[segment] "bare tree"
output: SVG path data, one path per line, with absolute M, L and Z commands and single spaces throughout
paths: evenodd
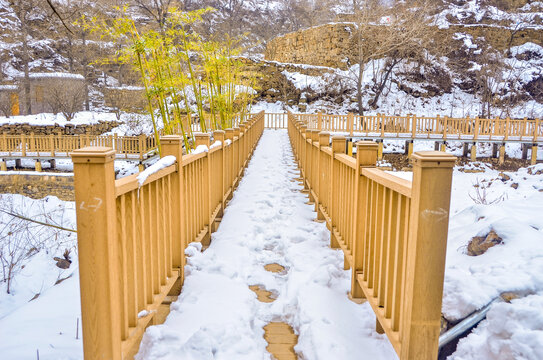
M 185 1 L 175 0 L 132 0 L 136 8 L 140 10 L 143 15 L 148 17 L 153 20 L 157 24 L 160 31 L 164 31 L 166 24 L 166 19 L 168 18 L 171 7 L 177 7 L 181 9 L 185 9 Z
M 130 88 L 104 88 L 104 97 L 106 105 L 111 108 L 116 115 L 117 120 L 120 120 L 122 112 L 142 113 L 146 111 L 147 102 L 144 89 L 142 88 L 128 87 Z
M 367 0 L 359 5 L 359 9 L 355 14 L 355 21 L 356 27 L 354 33 L 356 47 L 352 59 L 348 59 L 348 65 L 358 65 L 353 75 L 356 81 L 357 99 L 359 114 L 363 115 L 365 105 L 363 101 L 366 85 L 364 79 L 368 63 L 373 60 L 384 60 L 381 65 L 374 63 L 373 90 L 374 94 L 369 103 L 369 107 L 376 107 L 379 99 L 396 66 L 404 60 L 414 60 L 423 55 L 433 36 L 429 15 L 434 7 L 430 0 L 396 3 L 392 6 L 380 0 Z
M 82 106 L 85 100 L 85 85 L 83 81 L 75 81 L 65 82 L 56 80 L 58 81 L 49 81 L 46 94 L 44 95 L 44 99 L 51 108 L 54 114 L 62 113 L 68 121 L 72 120 L 76 112 L 81 111 L 82 110 Z
M 7 92 L 0 92 L 0 113 L 4 113 L 4 116 L 8 117 L 12 115 L 12 105 L 11 96 L 12 95 Z
M 30 91 L 30 85 L 29 64 L 31 60 L 30 49 L 28 41 L 33 32 L 31 22 L 32 24 L 33 19 L 44 17 L 43 2 L 36 0 L 7 0 L 12 13 L 10 14 L 16 18 L 15 22 L 18 27 L 17 33 L 20 42 L 22 45 L 20 50 L 16 51 L 16 55 L 21 61 L 23 66 L 24 76 L 23 84 L 25 109 L 28 114 L 32 114 L 32 107 Z

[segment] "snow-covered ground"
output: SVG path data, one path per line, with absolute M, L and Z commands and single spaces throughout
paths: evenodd
M 329 234 L 324 224 L 314 222 L 315 214 L 294 179 L 298 176 L 285 130 L 266 131 L 208 249 L 201 254 L 199 243 L 188 247 L 187 276 L 181 297 L 171 308 L 172 312 L 164 325 L 149 327 L 139 354 L 139 359 L 268 359 L 262 328 L 269 321 L 284 321 L 292 325 L 299 336 L 296 351 L 307 359 L 360 358 L 364 353 L 368 358 L 395 359 L 396 355 L 385 337 L 374 332 L 375 318 L 368 305 L 355 305 L 347 299 L 349 272 L 343 270 L 343 254 L 329 248 Z M 459 342 L 457 351 L 449 358 L 456 360 L 487 359 L 522 359 L 539 360 L 543 358 L 543 194 L 543 164 L 510 172 L 501 173 L 480 162 L 454 169 L 443 305 L 443 313 L 448 320 L 457 320 L 486 304 L 503 292 L 516 292 L 521 297 L 511 302 L 493 305 L 486 319 L 467 337 Z M 15 277 L 11 294 L 5 294 L 5 283 L 0 283 L 0 359 L 36 359 L 37 349 L 41 359 L 82 359 L 81 333 L 76 340 L 77 320 L 80 316 L 78 276 L 74 236 L 35 233 L 37 238 L 47 240 L 38 253 L 23 262 L 24 266 Z M 3 202 L 32 217 L 45 213 L 60 214 L 56 210 L 67 206 L 61 219 L 52 214 L 49 218 L 66 227 L 75 228 L 73 204 L 50 197 L 40 201 L 17 195 L 2 195 Z M 479 256 L 468 256 L 465 248 L 473 236 L 485 236 L 493 228 L 504 241 Z M 248 286 L 259 284 L 278 296 L 274 303 L 260 303 Z M 57 268 L 52 258 L 61 256 L 65 248 L 71 248 L 72 263 L 68 271 Z M 274 262 L 287 267 L 283 275 L 266 272 L 262 265 Z M 394 173 L 410 180 L 412 173 Z M 7 215 L 0 214 L 3 223 L 9 222 Z M 71 276 L 57 285 L 56 280 Z M 485 172 L 467 172 L 477 169 Z M 0 239 L 4 245 L 5 233 Z
M 238 188 L 226 211 L 218 231 L 212 235 L 211 246 L 201 254 L 199 244 L 193 244 L 185 251 L 189 256 L 186 279 L 180 299 L 170 307 L 172 311 L 164 324 L 149 328 L 144 336 L 138 359 L 269 359 L 262 327 L 271 321 L 284 321 L 290 324 L 300 336 L 295 350 L 306 359 L 358 359 L 362 348 L 371 359 L 394 359 L 394 351 L 384 336 L 374 333 L 375 318 L 369 305 L 357 305 L 348 300 L 347 293 L 350 287 L 349 271 L 343 271 L 343 253 L 329 248 L 329 233 L 324 224 L 314 222 L 315 215 L 304 194 L 300 193 L 301 187 L 294 179 L 299 176 L 286 132 L 266 130 Z M 248 286 L 259 284 L 278 297 L 272 304 L 260 303 Z M 278 263 L 286 268 L 286 274 L 274 274 L 264 270 L 264 264 Z
M 114 113 L 87 111 L 80 111 L 82 112 L 77 112 L 72 120 L 67 121 L 63 114 L 42 113 L 31 115 L 9 116 L 11 117 L 0 116 L 0 125 L 9 124 L 27 124 L 35 126 L 59 126 L 63 127 L 69 124 L 74 126 L 79 125 L 91 125 L 99 123 L 101 121 L 105 122 L 110 121 L 117 121 L 116 117 Z
M 36 359 L 39 351 L 39 359 L 82 359 L 81 327 L 79 323 L 79 339 L 76 339 L 77 322 L 80 318 L 80 305 L 76 234 L 74 233 L 23 221 L 0 211 L 0 250 L 3 266 L 14 264 L 14 273 L 9 295 L 7 292 L 7 282 L 0 281 L 0 359 Z M 41 200 L 35 200 L 19 195 L 1 194 L 0 199 L 0 210 L 17 213 L 33 219 L 75 230 L 75 206 L 73 202 L 62 201 L 55 197 L 49 196 Z M 54 257 L 62 258 L 65 250 L 69 250 L 69 258 L 72 262 L 67 270 L 56 267 Z

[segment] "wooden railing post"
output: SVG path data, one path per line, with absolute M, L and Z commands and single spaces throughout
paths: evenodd
M 229 128 L 225 130 L 225 141 L 228 140 L 231 142 L 229 154 L 230 153 L 229 159 L 226 159 L 227 169 L 228 167 L 228 173 L 230 174 L 230 178 L 228 180 L 228 189 L 225 190 L 231 190 L 229 195 L 231 198 L 233 191 L 233 182 L 236 176 L 235 174 L 234 167 L 235 166 L 233 149 L 234 129 L 230 128 Z
M 48 136 L 49 140 L 49 145 L 51 149 L 50 152 L 51 156 L 54 157 L 55 155 L 55 143 L 54 145 L 55 136 L 52 134 Z
M 205 246 L 209 245 L 210 240 L 211 228 L 211 214 L 212 210 L 211 199 L 211 171 L 210 167 L 211 163 L 209 155 L 209 152 L 206 152 L 206 157 L 203 166 L 201 177 L 202 184 L 206 184 L 205 196 L 204 203 L 205 207 L 203 210 L 203 214 L 208 217 L 206 222 L 209 230 L 206 235 L 202 240 L 202 244 Z M 210 133 L 199 133 L 194 135 L 195 139 L 195 147 L 202 146 L 200 145 L 206 146 L 209 150 L 210 144 Z
M 121 316 L 121 296 L 119 283 L 120 273 L 120 257 L 117 238 L 116 223 L 116 206 L 114 164 L 115 150 L 103 147 L 91 147 L 75 150 L 71 155 L 74 166 L 74 177 L 78 238 L 79 268 L 81 303 L 83 343 L 85 360 L 121 360 Z
M 184 277 L 183 270 L 185 262 L 184 250 L 188 244 L 186 243 L 185 234 L 184 194 L 183 171 L 182 159 L 183 153 L 183 140 L 182 136 L 176 135 L 161 136 L 161 141 L 163 156 L 175 156 L 177 160 L 177 172 L 172 174 L 171 179 L 171 192 L 169 196 L 172 202 L 171 208 L 172 214 L 172 218 L 176 219 L 172 224 L 172 267 L 180 269 L 180 275 L 182 280 Z
M 435 360 L 438 355 L 438 341 L 440 325 L 449 212 L 452 176 L 452 171 L 456 158 L 451 155 L 438 152 L 429 151 L 414 153 L 413 158 L 413 179 L 410 218 L 409 238 L 407 247 L 405 301 L 403 305 L 405 313 L 400 359 Z
M 144 155 L 147 151 L 146 140 L 146 136 L 143 134 L 141 134 L 138 139 L 139 147 L 139 157 L 140 161 L 143 161 L 144 157 Z M 115 137 L 115 143 L 117 139 Z
M 221 141 L 221 159 L 220 161 L 222 165 L 221 169 L 222 169 L 220 176 L 221 186 L 220 184 L 221 190 L 221 209 L 220 214 L 223 214 L 225 206 L 224 201 L 224 196 L 227 191 L 225 187 L 226 168 L 225 145 L 225 131 L 221 130 L 217 130 L 213 132 L 213 136 L 215 141 Z M 213 174 L 215 177 L 215 169 L 211 169 L 213 170 Z
M 416 120 L 416 116 L 417 115 L 413 114 L 411 116 L 411 134 L 412 140 L 414 140 L 416 136 L 417 124 Z
M 338 191 L 340 162 L 335 160 L 335 154 L 345 154 L 346 150 L 346 138 L 343 136 L 333 136 L 332 139 L 331 173 L 331 181 L 330 190 L 331 197 L 330 202 L 330 210 L 331 226 L 330 233 L 331 231 L 330 247 L 335 248 L 339 248 L 339 244 L 334 235 L 333 228 L 337 225 L 337 221 L 339 214 L 338 205 L 339 207 L 339 195 Z
M 477 140 L 479 135 L 480 127 L 480 121 L 479 117 L 476 117 L 475 120 L 474 125 L 475 123 L 474 136 L 474 140 Z
M 319 111 L 317 115 L 317 129 L 320 131 L 322 128 L 322 112 Z
M 306 140 L 305 142 L 307 131 L 307 125 L 303 124 L 300 127 L 300 151 L 299 158 L 301 170 L 303 171 L 302 176 L 303 178 L 305 175 L 305 171 L 304 167 L 306 166 Z M 304 188 L 306 188 L 305 181 L 304 182 Z
M 25 157 L 26 155 L 26 149 L 27 143 L 25 134 L 21 134 L 21 140 L 22 156 Z
M 318 201 L 315 202 L 315 209 L 317 213 L 317 220 L 324 220 L 324 214 L 320 211 L 319 202 L 322 203 L 321 197 L 323 193 L 323 188 L 326 186 L 330 186 L 330 184 L 327 184 L 324 178 L 323 167 L 324 167 L 323 160 L 323 154 L 322 147 L 328 147 L 330 144 L 330 133 L 323 131 L 318 134 L 319 150 L 317 156 L 317 167 L 318 169 L 316 181 L 318 182 L 317 190 L 318 192 Z
M 351 290 L 349 296 L 352 301 L 359 302 L 365 298 L 364 294 L 357 280 L 357 274 L 363 270 L 364 249 L 364 245 L 366 238 L 369 234 L 366 225 L 367 220 L 368 200 L 367 185 L 368 179 L 361 175 L 362 168 L 371 167 L 376 167 L 378 152 L 378 144 L 371 141 L 360 141 L 356 143 L 357 150 L 355 179 L 355 191 L 354 195 L 356 207 L 353 216 L 353 236 L 352 263 Z
M 352 113 L 348 113 L 347 118 L 348 125 L 347 129 L 349 133 L 350 136 L 353 136 L 354 120 L 354 114 Z

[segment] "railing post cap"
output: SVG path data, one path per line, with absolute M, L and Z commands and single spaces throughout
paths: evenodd
M 331 137 L 332 141 L 333 142 L 342 141 L 346 141 L 346 137 L 342 135 L 334 135 Z
M 318 140 L 320 145 L 323 146 L 328 146 L 330 143 L 330 133 L 325 131 L 322 131 L 318 133 Z
M 72 163 L 108 163 L 115 160 L 115 156 L 116 152 L 114 149 L 107 147 L 85 147 L 74 151 L 70 154 L 72 159 Z
M 181 144 L 183 143 L 183 139 L 182 136 L 178 135 L 163 135 L 165 136 L 161 136 L 160 139 L 161 144 L 165 145 L 176 144 Z
M 378 148 L 378 144 L 376 142 L 372 141 L 362 140 L 358 140 L 360 141 L 357 141 L 355 145 L 356 145 L 357 149 L 360 148 L 366 148 L 370 149 L 373 148 L 377 149 Z
M 223 130 L 216 130 L 212 133 L 215 135 L 216 134 L 225 134 L 225 131 Z
M 412 156 L 413 166 L 426 167 L 446 167 L 450 168 L 454 167 L 457 158 L 453 155 L 442 152 L 436 151 L 421 151 L 413 154 Z
M 208 133 L 195 133 L 194 136 L 196 138 L 209 138 L 210 136 L 210 134 Z

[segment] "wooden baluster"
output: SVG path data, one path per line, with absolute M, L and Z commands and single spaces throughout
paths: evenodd
M 100 360 L 104 359 L 121 360 L 121 330 L 120 317 L 121 307 L 119 251 L 117 241 L 114 161 L 115 153 L 112 149 L 94 148 L 84 148 L 74 151 L 71 155 L 74 166 L 74 179 L 78 236 L 79 269 L 81 302 L 83 344 L 85 360 Z
M 417 152 L 413 156 L 413 175 L 409 237 L 407 252 L 405 298 L 403 306 L 404 314 L 400 359 L 435 360 L 438 355 L 438 341 L 440 328 L 448 223 L 452 176 L 452 169 L 456 160 L 454 156 L 438 152 Z

